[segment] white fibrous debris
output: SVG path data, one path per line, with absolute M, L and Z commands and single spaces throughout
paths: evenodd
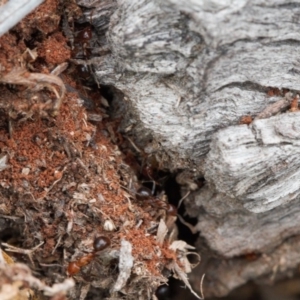
M 45 286 L 44 289 L 44 294 L 47 296 L 53 296 L 56 294 L 64 292 L 65 293 L 69 290 L 75 286 L 75 283 L 73 279 L 71 278 L 67 278 L 61 283 L 57 283 L 55 284 L 51 287 Z
M 27 175 L 30 173 L 30 168 L 23 168 L 22 170 L 22 174 Z
M 178 261 L 179 261 L 181 266 L 180 268 L 176 261 L 172 261 L 168 266 L 169 269 L 173 271 L 176 276 L 174 277 L 177 277 L 184 282 L 191 292 L 194 295 L 199 299 L 203 299 L 194 292 L 188 280 L 187 273 L 189 273 L 193 270 L 191 269 L 196 266 L 191 264 L 188 259 L 187 256 L 191 254 L 196 255 L 198 258 L 198 264 L 200 261 L 200 257 L 198 253 L 194 252 L 190 252 L 187 250 L 192 250 L 196 248 L 192 246 L 187 244 L 186 242 L 181 240 L 176 240 L 178 241 L 173 241 L 169 248 L 175 252 L 176 252 Z
M 113 231 L 117 228 L 116 227 L 113 221 L 111 220 L 107 220 L 105 221 L 103 226 L 104 230 L 109 231 Z
M 130 276 L 133 265 L 134 259 L 132 255 L 132 244 L 124 239 L 122 239 L 121 244 L 119 262 L 118 266 L 119 270 L 119 274 L 116 282 L 113 287 L 111 292 L 115 292 L 119 291 L 125 286 L 127 281 Z
M 168 228 L 163 219 L 161 219 L 158 227 L 156 240 L 159 245 L 162 245 L 168 232 Z
M 0 157 L 0 171 L 2 171 L 8 167 L 7 162 L 7 155 L 3 155 L 5 156 Z
M 169 249 L 173 250 L 175 253 L 177 250 L 182 251 L 191 250 L 195 249 L 195 247 L 187 244 L 185 241 L 179 240 L 175 240 L 177 241 L 173 241 L 171 245 L 170 244 Z
M 198 295 L 197 294 L 192 288 L 188 280 L 188 278 L 186 274 L 179 266 L 175 261 L 172 261 L 172 263 L 170 263 L 168 267 L 173 271 L 175 276 L 174 277 L 179 279 L 182 280 L 189 289 L 194 296 L 201 300 L 201 299 L 205 299 L 202 297 L 202 298 Z
M 189 261 L 187 257 L 189 255 L 194 255 L 197 257 L 198 263 L 196 264 L 197 266 L 200 261 L 200 256 L 198 253 L 194 252 L 190 252 L 187 250 L 193 250 L 196 248 L 192 246 L 187 244 L 186 242 L 181 240 L 179 240 L 172 242 L 173 243 L 169 246 L 169 250 L 170 249 L 177 253 L 177 257 L 185 273 L 190 273 L 195 265 L 192 265 Z

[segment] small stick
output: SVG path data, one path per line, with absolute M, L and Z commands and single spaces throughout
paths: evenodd
M 183 196 L 180 200 L 178 204 L 177 209 L 179 209 L 183 201 L 189 196 L 190 192 L 191 191 L 188 191 L 185 196 Z
M 132 140 L 131 138 L 127 137 L 126 137 L 131 144 L 138 153 L 141 153 L 142 152 L 135 144 Z
M 192 234 L 194 234 L 198 232 L 197 228 L 194 228 L 196 227 L 187 222 L 178 214 L 177 216 L 179 220 L 182 224 L 186 226 L 191 230 Z
M 203 275 L 200 282 L 200 288 L 201 298 L 204 300 L 205 298 L 204 299 L 203 287 L 203 283 L 205 275 L 204 273 Z
M 62 63 L 55 67 L 51 72 L 52 75 L 58 76 L 67 69 L 68 65 L 68 64 L 69 63 L 66 62 Z
M 60 178 L 53 182 L 51 186 L 47 189 L 45 194 L 40 198 L 37 200 L 40 201 L 45 198 L 55 185 L 63 178 L 63 174 L 64 172 L 67 168 L 67 167 L 66 165 L 62 171 L 61 170 L 62 176 Z
M 56 244 L 53 250 L 52 250 L 51 254 L 54 254 L 61 241 L 62 237 L 62 235 L 60 235 Z
M 259 119 L 263 119 L 268 118 L 287 108 L 291 103 L 291 102 L 293 99 L 293 94 L 290 92 L 288 92 L 283 99 L 280 100 L 268 106 L 260 113 L 256 116 L 254 120 Z
M 29 258 L 33 266 L 34 266 L 34 263 L 32 257 L 32 253 L 44 244 L 44 242 L 41 242 L 40 244 L 30 249 L 24 249 L 13 246 L 6 243 L 3 243 L 1 244 L 8 248 L 6 248 L 5 251 L 10 252 L 18 253 L 27 255 Z

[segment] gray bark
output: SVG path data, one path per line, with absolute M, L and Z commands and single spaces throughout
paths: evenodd
M 122 130 L 133 137 L 137 146 L 160 157 L 162 166 L 170 170 L 187 169 L 195 177 L 204 175 L 207 186 L 192 193 L 185 202 L 188 214 L 199 219 L 195 229 L 200 235 L 198 246 L 200 254 L 204 240 L 211 252 L 226 259 L 226 263 L 219 264 L 216 274 L 216 261 L 208 262 L 206 272 L 213 282 L 206 287 L 206 295 L 224 295 L 233 288 L 249 280 L 265 276 L 273 279 L 288 274 L 287 270 L 294 270 L 300 262 L 300 257 L 297 252 L 299 240 L 291 237 L 299 235 L 300 227 L 299 216 L 300 188 L 299 157 L 300 113 L 292 112 L 255 120 L 251 125 L 239 125 L 240 118 L 245 115 L 257 116 L 269 105 L 283 99 L 282 95 L 267 96 L 268 87 L 289 89 L 295 94 L 300 91 L 300 62 L 297 49 L 300 41 L 300 1 L 260 0 L 251 1 L 241 0 L 224 1 L 210 0 L 123 0 L 116 1 L 93 1 L 97 9 L 92 18 L 98 34 L 108 27 L 106 44 L 112 52 L 89 60 L 99 83 L 112 86 L 124 93 L 125 105 L 122 112 L 125 116 Z M 256 252 L 258 257 L 255 264 L 239 257 Z M 81 6 L 90 1 L 80 0 Z M 85 13 L 89 21 L 90 9 Z M 279 265 L 275 273 L 273 267 Z

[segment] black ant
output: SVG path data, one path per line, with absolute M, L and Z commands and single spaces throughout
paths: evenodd
M 151 206 L 155 210 L 164 210 L 166 215 L 157 214 L 156 217 L 162 217 L 168 230 L 168 238 L 171 242 L 177 235 L 178 231 L 176 224 L 177 216 L 177 208 L 173 205 L 167 202 L 162 195 L 154 196 L 152 191 L 146 187 L 143 186 L 138 189 L 136 193 L 136 199 L 145 204 Z M 149 228 L 148 233 L 155 232 L 156 225 L 155 227 Z M 153 210 L 149 212 L 153 214 Z
M 137 200 L 144 201 L 142 202 L 148 204 L 151 206 L 155 208 L 161 209 L 165 210 L 167 215 L 170 216 L 177 216 L 177 208 L 171 204 L 166 201 L 162 200 L 160 196 L 153 196 L 153 189 L 152 191 L 148 188 L 144 186 L 142 187 L 141 187 L 137 190 L 136 195 Z

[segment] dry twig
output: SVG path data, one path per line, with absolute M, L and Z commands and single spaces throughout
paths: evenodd
M 24 249 L 13 246 L 6 243 L 2 243 L 3 246 L 8 247 L 4 250 L 8 252 L 13 252 L 27 255 L 29 258 L 33 266 L 34 266 L 34 262 L 32 258 L 32 255 L 34 251 L 38 249 L 38 248 L 44 244 L 44 242 L 41 242 L 40 244 L 30 249 Z
M 255 119 L 261 119 L 268 118 L 287 108 L 291 103 L 291 102 L 293 99 L 293 94 L 290 92 L 288 92 L 283 99 L 280 100 L 268 106 L 261 112 L 257 115 Z

